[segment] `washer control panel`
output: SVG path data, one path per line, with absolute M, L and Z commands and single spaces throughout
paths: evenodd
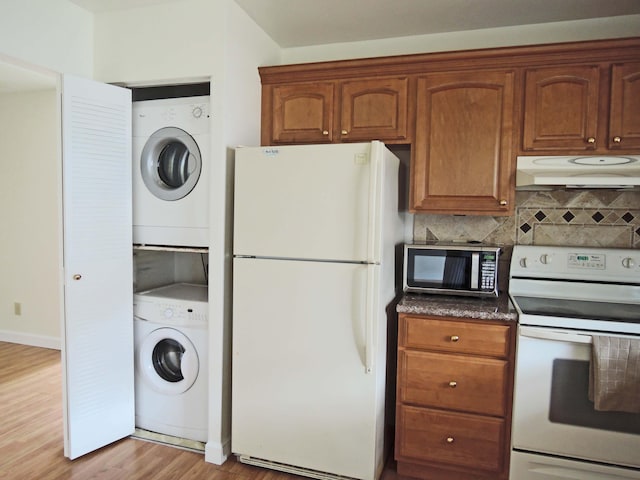
M 208 321 L 207 287 L 202 285 L 180 284 L 171 285 L 134 294 L 134 300 L 133 311 L 136 318 L 165 325 L 176 325 L 189 326 L 206 325 Z

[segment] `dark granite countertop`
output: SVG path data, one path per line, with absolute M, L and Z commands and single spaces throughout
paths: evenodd
M 397 306 L 397 312 L 424 315 L 472 318 L 487 320 L 517 321 L 517 312 L 510 301 L 508 294 L 504 293 L 496 297 L 487 298 L 455 296 L 420 294 L 404 294 Z

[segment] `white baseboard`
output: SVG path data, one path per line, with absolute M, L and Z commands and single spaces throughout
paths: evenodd
M 60 338 L 13 331 L 0 330 L 0 341 L 27 345 L 52 349 L 61 350 L 61 342 Z
M 205 446 L 205 461 L 211 463 L 218 465 L 222 465 L 228 458 L 230 454 L 230 440 L 226 440 L 224 443 L 208 441 Z

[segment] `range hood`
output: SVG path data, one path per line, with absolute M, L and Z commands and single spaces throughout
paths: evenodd
M 549 189 L 562 187 L 571 188 L 606 188 L 615 189 L 640 188 L 640 156 L 520 156 L 517 157 L 516 186 L 518 190 L 532 190 Z

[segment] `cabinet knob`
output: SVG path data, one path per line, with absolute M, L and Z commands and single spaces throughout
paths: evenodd
M 72 280 L 76 280 L 76 281 L 81 279 L 83 277 L 79 274 L 74 274 L 72 278 L 74 279 Z
M 454 437 L 447 437 L 446 440 L 446 442 L 450 444 L 453 443 L 454 443 Z
M 322 135 L 327 136 L 329 135 L 329 131 L 327 130 L 323 130 Z
M 453 342 L 458 342 L 459 340 L 459 336 L 455 335 L 451 335 L 453 336 L 450 336 L 450 341 Z
M 502 206 L 506 206 L 508 204 L 507 200 L 503 200 L 505 199 L 501 200 L 500 200 L 499 204 Z
M 347 135 L 348 133 L 348 131 L 343 129 L 342 131 L 341 129 L 341 135 Z
M 620 136 L 616 136 L 612 138 L 613 142 L 613 143 L 617 143 L 617 144 L 621 143 L 622 140 Z
M 587 138 L 587 143 L 591 145 L 593 145 L 597 142 L 596 141 L 595 137 L 591 137 Z
M 450 386 L 448 387 L 455 388 L 457 386 L 457 382 L 455 381 L 450 381 L 448 385 Z

